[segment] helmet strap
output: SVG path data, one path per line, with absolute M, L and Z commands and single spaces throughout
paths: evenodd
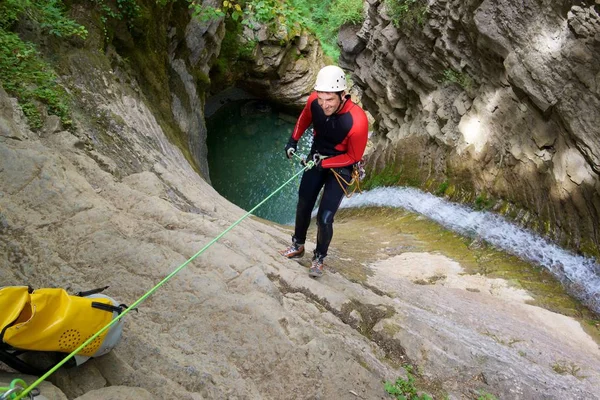
M 351 98 L 351 95 L 349 94 L 341 95 L 346 92 L 344 91 L 340 91 L 342 92 L 336 92 L 339 97 L 340 101 L 340 104 L 334 114 L 338 113 L 343 107 L 346 101 L 347 100 Z

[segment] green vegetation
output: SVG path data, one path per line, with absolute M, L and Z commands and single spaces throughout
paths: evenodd
M 569 374 L 579 379 L 586 378 L 580 374 L 581 368 L 573 362 L 567 362 L 562 360 L 556 362 L 552 365 L 552 369 L 558 374 L 563 375 Z
M 495 202 L 495 200 L 491 198 L 489 198 L 487 194 L 485 192 L 480 194 L 475 198 L 474 207 L 477 210 L 488 210 L 492 208 Z
M 291 0 L 287 1 L 277 0 L 224 0 L 219 8 L 207 7 L 194 0 L 190 2 L 190 6 L 195 16 L 201 20 L 207 20 L 225 17 L 249 27 L 255 27 L 256 23 L 264 24 L 272 33 L 285 34 L 289 40 L 306 29 L 314 33 L 320 41 L 326 55 L 335 61 L 339 56 L 339 49 L 337 45 L 337 35 L 340 27 L 347 23 L 360 24 L 363 20 L 363 0 Z M 167 0 L 162 0 L 164 4 Z
M 380 172 L 371 174 L 368 176 L 362 184 L 362 190 L 368 190 L 382 186 L 389 186 L 398 185 L 400 179 L 402 175 L 402 170 L 396 172 L 394 165 L 391 163 L 386 165 L 384 169 Z
M 309 30 L 315 33 L 315 34 L 320 41 L 326 55 L 336 62 L 339 57 L 339 48 L 337 44 L 337 40 L 339 28 L 345 24 L 360 24 L 364 21 L 363 12 L 363 0 L 356 0 L 292 0 L 291 3 L 305 18 L 305 23 Z
M 0 29 L 5 30 L 9 30 L 23 15 L 27 15 L 28 18 L 39 25 L 42 29 L 48 33 L 58 37 L 64 37 L 75 36 L 85 37 L 87 33 L 86 29 L 82 26 L 64 16 L 64 6 L 61 0 L 3 0 L 0 4 Z
M 102 23 L 102 29 L 104 34 L 105 42 L 109 43 L 110 37 L 107 27 L 107 24 L 110 19 L 114 20 L 125 21 L 128 27 L 132 28 L 134 20 L 140 16 L 140 7 L 135 0 L 116 0 L 116 4 L 113 5 L 111 0 L 89 0 L 95 4 L 100 14 L 100 18 Z M 162 1 L 161 4 L 165 5 L 168 1 Z
M 440 83 L 455 83 L 459 85 L 466 90 L 473 88 L 473 81 L 471 77 L 464 73 L 457 72 L 452 69 L 446 69 L 443 74 L 444 76 Z
M 428 12 L 428 6 L 426 0 L 384 0 L 385 8 L 388 15 L 391 18 L 393 25 L 399 28 L 404 27 L 413 27 L 416 25 L 423 25 L 426 19 Z
M 407 379 L 399 378 L 393 383 L 389 381 L 385 382 L 385 388 L 386 392 L 394 396 L 398 400 L 432 400 L 432 397 L 426 394 L 418 394 L 418 390 L 415 386 L 415 379 L 411 373 L 413 368 L 410 366 L 404 366 L 407 374 Z
M 57 82 L 57 76 L 53 70 L 41 57 L 34 44 L 23 40 L 11 30 L 20 19 L 25 17 L 34 23 L 44 32 L 57 37 L 70 37 L 74 36 L 85 38 L 88 30 L 65 16 L 62 0 L 4 0 L 0 5 L 0 80 L 5 90 L 11 95 L 16 97 L 32 129 L 39 129 L 42 125 L 42 114 L 45 108 L 49 114 L 57 115 L 65 127 L 71 125 L 69 102 L 69 97 L 65 91 Z
M 448 180 L 446 180 L 438 187 L 435 193 L 438 196 L 442 196 L 445 194 L 449 187 L 449 183 Z

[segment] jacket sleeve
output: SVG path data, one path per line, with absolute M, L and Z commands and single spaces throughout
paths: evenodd
M 322 163 L 322 168 L 332 168 L 348 166 L 358 162 L 361 160 L 365 150 L 368 139 L 368 120 L 363 110 L 358 107 L 359 112 L 353 113 L 353 125 L 348 135 L 347 149 L 346 153 L 325 159 Z
M 305 131 L 310 125 L 312 121 L 311 103 L 318 97 L 315 91 L 309 97 L 306 104 L 299 117 L 297 121 L 291 137 L 294 141 L 299 141 Z

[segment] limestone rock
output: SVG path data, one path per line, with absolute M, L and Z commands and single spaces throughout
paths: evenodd
M 346 24 L 340 28 L 338 39 L 338 43 L 342 51 L 340 63 L 340 67 L 353 69 L 354 63 L 354 56 L 364 49 L 365 43 L 357 35 L 361 27 L 360 25 Z
M 240 84 L 249 91 L 263 98 L 268 98 L 275 102 L 296 108 L 304 107 L 308 95 L 312 92 L 317 73 L 324 64 L 323 52 L 319 42 L 312 34 L 304 31 L 297 34 L 293 37 L 288 37 L 284 28 L 274 33 L 267 30 L 265 26 L 260 25 L 255 29 L 245 29 L 245 39 L 257 41 L 257 45 L 253 53 L 254 63 L 246 78 Z
M 596 255 L 600 246 L 600 237 L 596 228 L 600 223 L 600 210 L 594 206 L 580 207 L 578 199 L 584 198 L 595 204 L 599 202 L 600 166 L 600 93 L 598 81 L 600 74 L 600 53 L 597 40 L 600 24 L 597 6 L 583 4 L 564 6 L 559 2 L 484 1 L 476 4 L 454 1 L 430 2 L 424 23 L 411 29 L 397 29 L 385 18 L 380 1 L 369 2 L 365 21 L 360 29 L 353 28 L 362 45 L 343 46 L 341 58 L 353 72 L 352 79 L 363 91 L 363 104 L 378 122 L 374 138 L 381 154 L 370 153 L 371 167 L 381 166 L 385 163 L 399 163 L 413 178 L 407 180 L 410 184 L 424 186 L 433 180 L 453 182 L 476 193 L 485 192 L 535 213 L 535 226 L 567 246 L 577 249 L 588 248 Z M 440 153 L 444 153 L 443 164 L 431 157 Z M 433 170 L 418 166 L 437 165 Z M 344 43 L 352 43 L 352 39 L 346 37 Z
M 109 285 L 108 295 L 129 305 L 245 213 L 224 199 L 192 169 L 180 150 L 169 141 L 141 98 L 124 86 L 121 97 L 108 96 L 96 105 L 112 111 L 110 117 L 121 122 L 117 151 L 108 147 L 84 144 L 80 138 L 93 129 L 18 140 L 0 136 L 0 277 L 3 285 L 30 284 L 35 287 L 62 287 L 75 291 Z M 317 312 L 311 320 L 302 319 L 284 299 L 277 275 L 289 271 L 288 280 L 314 285 L 303 267 L 280 258 L 273 250 L 288 240 L 288 233 L 249 219 L 236 227 L 236 233 L 213 245 L 168 284 L 126 317 L 122 341 L 113 352 L 75 368 L 58 371 L 50 379 L 72 397 L 147 396 L 147 392 L 156 398 L 286 398 L 291 397 L 354 398 L 348 391 L 347 376 L 351 376 L 352 390 L 374 399 L 385 397 L 381 376 L 395 377 L 396 369 L 382 364 L 369 348 L 369 340 L 353 329 L 334 336 L 324 333 L 334 317 Z M 89 87 L 79 86 L 81 97 L 92 98 Z M 365 362 L 353 355 L 365 347 Z M 7 111 L 0 116 L 16 125 Z M 83 118 L 76 126 L 87 126 Z M 0 105 L 8 100 L 0 96 Z
M 88 392 L 82 396 L 76 398 L 75 400 L 153 400 L 157 398 L 143 388 L 128 387 L 120 386 L 113 386 L 105 388 L 98 389 Z
M 387 399 L 382 382 L 398 378 L 403 362 L 418 364 L 433 386 L 455 398 L 474 397 L 474 390 L 483 388 L 501 398 L 598 398 L 600 363 L 597 346 L 575 321 L 526 305 L 502 301 L 490 294 L 464 291 L 458 286 L 420 287 L 395 273 L 402 261 L 395 258 L 387 264 L 372 264 L 367 286 L 330 270 L 320 281 L 308 278 L 305 267 L 276 253 L 290 239 L 288 230 L 248 218 L 196 258 L 137 307 L 139 311 L 126 314 L 122 341 L 112 352 L 72 370 L 61 370 L 50 378 L 71 398 L 242 399 L 308 398 L 313 399 Z M 59 131 L 44 137 L 29 133 L 13 101 L 0 90 L 0 120 L 7 135 L 0 135 L 0 281 L 4 285 L 30 284 L 35 287 L 63 287 L 72 292 L 110 285 L 107 294 L 125 303 L 132 303 L 240 218 L 245 212 L 221 197 L 192 167 L 184 152 L 168 138 L 164 127 L 172 116 L 154 112 L 150 89 L 140 90 L 132 66 L 115 55 L 70 49 L 65 78 L 79 96 L 73 132 Z M 385 139 L 416 154 L 434 144 L 440 147 L 426 153 L 429 160 L 445 161 L 414 164 L 438 171 L 446 167 L 459 171 L 465 160 L 478 158 L 471 168 L 492 173 L 499 164 L 515 171 L 498 179 L 498 184 L 512 189 L 526 173 L 537 173 L 536 156 L 544 162 L 550 153 L 573 155 L 547 169 L 560 178 L 575 194 L 594 176 L 588 161 L 596 154 L 592 143 L 586 148 L 561 132 L 541 129 L 532 137 L 514 134 L 544 119 L 524 91 L 512 90 L 500 60 L 480 76 L 473 73 L 477 64 L 453 53 L 478 54 L 478 48 L 461 42 L 446 52 L 454 68 L 464 67 L 479 82 L 494 76 L 478 93 L 457 75 L 437 92 L 438 76 L 427 72 L 427 68 L 449 68 L 435 52 L 429 59 L 417 52 L 436 47 L 431 34 L 416 37 L 417 50 L 399 33 L 404 58 L 396 61 L 389 52 L 374 62 L 367 53 L 390 47 L 389 37 L 367 45 L 357 56 L 357 81 L 365 86 L 364 104 L 386 113 L 380 119 Z M 191 89 L 192 64 L 204 59 L 199 45 L 182 46 L 183 36 L 173 28 L 169 30 L 169 78 L 177 89 L 167 90 L 167 112 L 176 111 L 179 125 L 194 117 L 189 107 L 202 97 Z M 308 67 L 317 69 L 318 56 L 299 64 L 287 53 L 271 73 L 297 78 Z M 552 364 L 582 365 L 585 379 L 553 373 Z M 369 27 L 387 26 L 389 18 L 378 17 L 382 2 L 370 0 Z M 300 37 L 298 50 L 318 54 L 319 47 Z M 193 28 L 200 35 L 219 33 L 218 25 Z M 467 10 L 447 21 L 457 30 Z M 378 35 L 361 28 L 357 34 L 362 40 Z M 445 265 L 439 258 L 426 255 L 418 260 Z M 586 52 L 573 48 L 579 59 L 586 60 Z M 381 157 L 383 139 L 373 145 Z M 446 35 L 442 43 L 452 43 L 454 35 Z M 490 127 L 501 126 L 506 138 Z M 462 146 L 458 155 L 447 147 Z M 378 75 L 368 77 L 369 67 Z

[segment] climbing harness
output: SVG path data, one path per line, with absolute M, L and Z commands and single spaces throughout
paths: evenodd
M 350 182 L 347 181 L 341 174 L 337 172 L 335 168 L 331 168 L 331 170 L 347 198 L 350 198 L 355 192 L 362 193 L 360 186 L 360 181 L 364 179 L 365 175 L 365 171 L 363 165 L 363 161 L 361 160 L 353 166 Z M 312 158 L 312 162 L 314 162 L 315 166 L 328 157 L 320 154 L 318 152 L 313 154 Z M 306 160 L 297 155 L 296 152 L 292 152 L 292 156 L 296 157 L 300 161 L 302 165 L 306 165 Z
M 121 318 L 127 314 L 150 296 L 157 290 L 171 279 L 191 262 L 195 259 L 226 234 L 239 224 L 267 201 L 277 194 L 287 185 L 306 170 L 312 168 L 316 165 L 315 161 L 311 160 L 306 163 L 304 167 L 285 182 L 274 191 L 222 232 L 196 253 L 178 267 L 123 311 L 116 317 L 97 332 L 90 337 L 48 371 L 27 387 L 13 398 L 5 397 L 0 397 L 0 400 L 10 399 L 11 400 L 21 400 L 42 382 L 78 353 L 80 352 L 106 331 L 119 322 Z

